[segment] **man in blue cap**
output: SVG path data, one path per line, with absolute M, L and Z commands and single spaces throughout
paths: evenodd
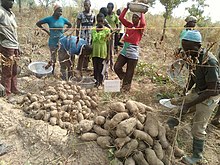
M 183 157 L 182 161 L 187 164 L 195 164 L 203 159 L 202 153 L 203 153 L 206 136 L 206 129 L 210 118 L 212 114 L 218 103 L 220 97 L 219 92 L 220 87 L 219 74 L 219 64 L 217 59 L 212 53 L 207 51 L 201 47 L 202 38 L 200 32 L 196 30 L 187 31 L 182 40 L 182 47 L 187 58 L 189 65 L 189 69 L 193 72 L 190 76 L 188 87 L 187 91 L 191 89 L 191 93 L 186 96 L 186 102 L 182 108 L 182 115 L 186 114 L 190 109 L 195 108 L 195 115 L 193 119 L 193 123 L 191 132 L 193 137 L 193 154 L 191 157 L 185 156 Z

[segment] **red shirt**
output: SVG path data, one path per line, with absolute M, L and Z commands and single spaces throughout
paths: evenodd
M 134 25 L 134 24 L 128 21 L 124 18 L 126 13 L 128 9 L 126 7 L 122 12 L 119 17 L 119 19 L 124 26 L 127 27 L 124 38 L 124 42 L 126 42 L 136 45 L 138 45 L 142 37 L 143 33 L 143 30 L 145 29 L 141 29 L 139 28 L 144 28 L 146 25 L 145 18 L 143 13 L 141 13 L 141 16 L 140 21 L 138 25 Z M 133 29 L 130 29 L 131 28 Z

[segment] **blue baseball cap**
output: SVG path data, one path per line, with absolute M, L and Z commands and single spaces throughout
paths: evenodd
M 191 41 L 194 42 L 201 43 L 202 42 L 202 38 L 201 33 L 197 30 L 187 30 L 185 34 L 182 39 L 183 40 Z

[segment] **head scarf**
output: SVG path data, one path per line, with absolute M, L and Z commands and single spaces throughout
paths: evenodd
M 196 23 L 197 22 L 197 18 L 194 16 L 188 16 L 185 20 L 185 22 L 189 23 L 187 22 L 192 22 Z
M 188 30 L 185 34 L 182 39 L 184 40 L 191 41 L 199 43 L 203 42 L 202 41 L 202 37 L 200 32 L 196 30 Z
M 139 16 L 137 17 L 141 18 L 141 13 L 139 12 L 135 12 L 132 14 Z
M 55 3 L 54 6 L 54 11 L 58 10 L 57 9 L 62 7 L 59 3 Z

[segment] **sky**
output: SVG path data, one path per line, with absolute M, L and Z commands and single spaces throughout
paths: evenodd
M 210 6 L 205 8 L 204 16 L 210 16 L 213 22 L 220 21 L 220 13 L 219 8 L 220 4 L 220 0 L 206 0 L 206 4 L 207 4 Z M 127 2 L 131 2 L 131 0 L 108 0 L 91 0 L 92 6 L 92 8 L 94 8 L 98 9 L 102 7 L 107 5 L 108 2 L 113 2 L 116 6 L 118 8 L 122 8 L 120 7 L 126 6 Z M 190 7 L 192 5 L 192 1 L 189 2 L 181 4 L 178 8 L 173 11 L 173 16 L 178 17 L 183 17 L 183 18 L 189 15 L 189 14 L 185 9 L 186 7 Z M 158 0 L 157 1 L 156 5 L 154 5 L 154 7 L 149 8 L 149 12 L 153 14 L 159 14 L 164 12 L 165 11 L 164 6 L 159 3 Z

